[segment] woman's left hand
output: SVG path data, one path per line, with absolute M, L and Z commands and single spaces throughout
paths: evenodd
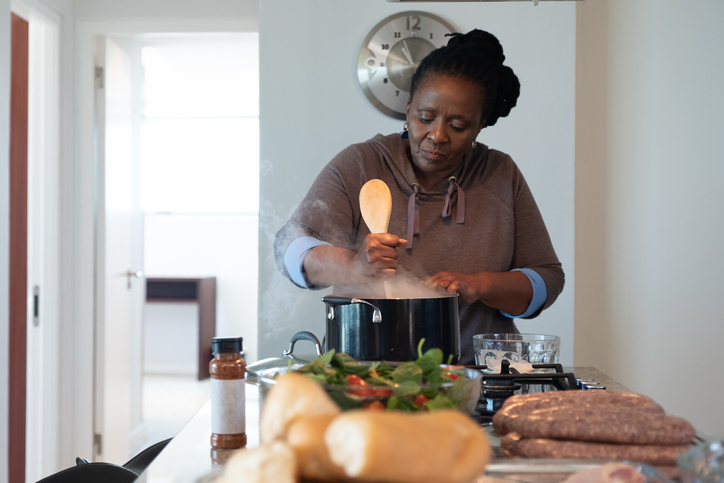
M 482 298 L 483 290 L 481 284 L 481 279 L 480 274 L 467 274 L 455 272 L 439 272 L 428 279 L 427 284 L 433 288 L 440 287 L 449 292 L 457 292 L 462 300 L 468 303 L 472 303 Z
M 518 271 L 508 272 L 480 272 L 472 274 L 467 274 L 455 272 L 439 272 L 428 279 L 426 283 L 432 287 L 441 287 L 450 292 L 457 292 L 464 302 L 470 303 L 481 301 L 488 306 L 512 315 L 516 315 L 524 313 L 530 303 L 533 293 L 531 282 L 526 275 Z

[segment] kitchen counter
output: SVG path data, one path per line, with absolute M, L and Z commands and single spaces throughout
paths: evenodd
M 172 441 L 166 447 L 137 481 L 149 483 L 193 483 L 213 471 L 215 467 L 222 465 L 232 452 L 227 450 L 212 453 L 209 442 L 211 431 L 211 404 L 208 400 Z M 246 389 L 247 448 L 259 446 L 259 387 L 247 382 Z M 590 379 L 605 385 L 607 390 L 631 392 L 628 388 L 618 383 L 602 372 L 592 367 L 566 367 L 565 370 L 572 372 L 580 379 Z

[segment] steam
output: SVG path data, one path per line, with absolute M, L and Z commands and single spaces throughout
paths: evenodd
M 292 215 L 297 206 L 292 206 L 286 216 L 279 216 L 276 212 L 274 205 L 268 197 L 260 197 L 259 236 L 259 252 L 263 260 L 260 266 L 265 268 L 266 280 L 260 280 L 259 291 L 261 295 L 258 309 L 259 329 L 258 336 L 260 340 L 267 340 L 288 339 L 289 332 L 305 329 L 304 325 L 307 321 L 301 321 L 294 315 L 294 309 L 310 302 L 310 298 L 318 299 L 317 294 L 313 294 L 309 291 L 298 288 L 277 270 L 273 246 L 276 233 Z M 260 179 L 271 179 L 273 175 L 273 168 L 270 160 L 261 160 L 260 165 Z
M 439 287 L 430 287 L 423 282 L 427 277 L 420 278 L 408 271 L 402 268 L 398 268 L 397 275 L 385 282 L 381 281 L 377 283 L 357 286 L 338 287 L 337 292 L 341 295 L 346 295 L 351 297 L 362 298 L 387 299 L 391 298 L 396 299 L 405 299 L 438 298 L 450 296 L 452 294 Z

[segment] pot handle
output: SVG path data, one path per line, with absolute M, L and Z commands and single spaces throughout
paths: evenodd
M 323 302 L 332 306 L 343 305 L 347 305 L 355 303 L 355 299 L 347 297 L 330 295 L 320 298 Z
M 291 356 L 293 352 L 296 341 L 305 340 L 313 342 L 315 344 L 316 352 L 318 356 L 323 356 L 321 345 L 317 337 L 312 333 L 308 331 L 300 331 L 293 335 L 290 341 L 289 348 L 285 351 L 283 353 L 284 356 Z
M 365 300 L 357 298 L 353 298 L 337 296 L 331 296 L 326 296 L 321 298 L 322 301 L 329 306 L 331 312 L 328 314 L 328 318 L 333 319 L 334 317 L 334 307 L 338 305 L 361 304 L 366 304 L 373 308 L 373 312 L 372 323 L 381 323 L 382 319 L 381 312 L 379 308 L 373 304 Z

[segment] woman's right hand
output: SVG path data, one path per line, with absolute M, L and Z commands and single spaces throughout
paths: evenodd
M 337 247 L 326 245 L 317 246 L 311 249 L 304 258 L 303 267 L 308 281 L 318 287 L 338 285 L 356 285 L 366 283 L 374 283 L 394 275 L 398 266 L 398 248 L 407 244 L 406 240 L 388 233 L 370 234 L 366 236 L 357 252 Z
M 353 270 L 356 276 L 366 281 L 376 281 L 394 276 L 398 265 L 399 247 L 406 245 L 407 241 L 395 235 L 388 233 L 370 233 L 365 238 L 362 244 L 353 259 Z

